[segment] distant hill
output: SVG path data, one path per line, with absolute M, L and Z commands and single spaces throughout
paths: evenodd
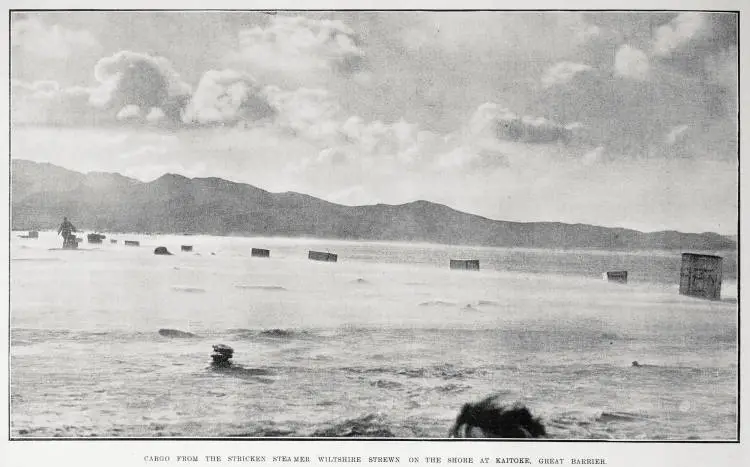
M 50 164 L 13 159 L 11 164 L 12 228 L 16 230 L 57 228 L 63 216 L 67 216 L 81 229 L 102 231 L 166 233 L 201 233 L 217 235 L 250 235 L 393 241 L 411 241 L 452 244 L 513 247 L 615 249 L 623 250 L 660 249 L 717 251 L 736 249 L 736 241 L 714 233 L 691 234 L 672 231 L 645 233 L 628 229 L 550 222 L 523 223 L 492 220 L 458 211 L 443 205 L 425 201 L 417 201 L 400 205 L 343 206 L 295 192 L 271 193 L 250 185 L 232 182 L 218 178 L 187 178 L 179 175 L 167 174 L 151 182 L 145 183 L 118 174 L 100 173 L 82 174 Z

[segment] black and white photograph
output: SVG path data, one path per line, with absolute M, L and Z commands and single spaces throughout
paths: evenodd
M 181 9 L 178 1 L 168 9 L 15 9 L 8 11 L 9 116 L 8 199 L 8 432 L 9 442 L 65 440 L 287 440 L 292 443 L 331 439 L 477 442 L 481 440 L 738 443 L 740 432 L 740 294 L 739 11 L 735 9 L 594 10 L 417 10 L 281 9 Z

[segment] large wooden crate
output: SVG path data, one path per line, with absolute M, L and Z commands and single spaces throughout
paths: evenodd
M 480 265 L 479 260 L 458 260 L 450 259 L 450 269 L 467 270 L 480 270 Z
M 326 252 L 311 251 L 310 250 L 308 254 L 308 259 L 316 261 L 333 262 L 337 262 L 337 254 L 330 253 Z
M 723 258 L 718 256 L 688 253 L 683 253 L 680 275 L 680 283 L 679 294 L 713 300 L 719 300 L 721 297 L 722 269 Z

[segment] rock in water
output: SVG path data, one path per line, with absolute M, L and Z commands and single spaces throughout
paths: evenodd
M 172 255 L 167 249 L 166 247 L 160 246 L 154 250 L 154 254 L 157 255 Z
M 178 330 L 174 329 L 159 329 L 158 333 L 162 336 L 166 337 L 179 338 L 189 338 L 196 337 L 196 335 L 192 333 Z
M 213 352 L 211 356 L 213 361 L 213 364 L 217 366 L 227 366 L 231 365 L 230 359 L 232 358 L 234 350 L 231 347 L 224 344 L 217 344 L 212 346 Z
M 518 403 L 509 406 L 505 406 L 496 404 L 496 396 L 491 396 L 479 402 L 464 404 L 450 432 L 451 437 L 476 437 L 475 431 L 481 432 L 480 437 L 493 438 L 537 438 L 546 436 L 545 428 L 539 419 L 532 416 L 528 408 Z

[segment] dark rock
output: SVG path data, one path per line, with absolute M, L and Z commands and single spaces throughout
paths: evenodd
M 230 346 L 223 344 L 217 344 L 212 346 L 213 350 L 217 353 L 229 355 L 233 355 L 234 350 Z
M 171 255 L 171 254 L 167 249 L 166 247 L 160 246 L 154 250 L 154 254 L 157 255 Z
M 213 365 L 216 366 L 227 367 L 231 365 L 230 359 L 232 358 L 234 350 L 229 346 L 222 344 L 217 344 L 212 346 L 213 352 L 211 356 L 213 361 Z
M 215 367 L 220 367 L 224 368 L 228 367 L 232 365 L 232 362 L 230 361 L 230 357 L 218 354 L 213 354 L 211 355 L 213 362 L 212 360 L 212 365 Z
M 533 417 L 528 408 L 518 403 L 511 406 L 496 405 L 496 396 L 491 396 L 479 402 L 464 404 L 450 432 L 451 437 L 477 437 L 476 431 L 482 432 L 479 437 L 492 438 L 537 438 L 546 436 L 546 431 L 544 426 L 538 418 Z M 471 430 L 475 427 L 479 430 Z

